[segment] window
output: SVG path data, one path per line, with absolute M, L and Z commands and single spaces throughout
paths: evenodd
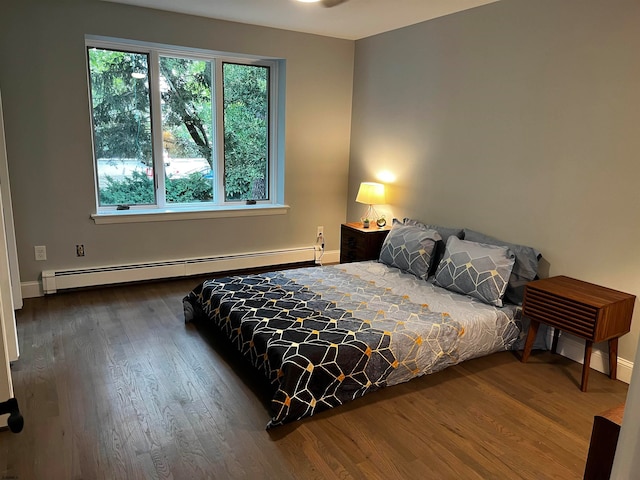
M 215 209 L 251 205 L 274 205 L 282 201 L 282 181 L 278 178 L 280 154 L 277 147 L 277 61 L 229 57 L 208 52 L 88 39 L 87 46 L 98 213 L 178 209 L 187 210 Z

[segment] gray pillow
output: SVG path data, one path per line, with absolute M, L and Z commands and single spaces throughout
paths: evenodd
M 464 229 L 460 228 L 450 227 L 446 227 L 433 224 L 425 224 L 417 220 L 412 219 L 408 218 L 403 218 L 403 224 L 407 225 L 411 225 L 420 226 L 427 229 L 431 229 L 435 230 L 439 233 L 442 238 L 442 240 L 445 244 L 450 236 L 453 235 L 460 239 L 464 239 Z
M 441 240 L 440 235 L 434 230 L 412 225 L 405 225 L 394 219 L 391 230 L 385 239 L 380 252 L 379 261 L 393 267 L 395 267 L 412 274 L 419 278 L 424 279 L 428 277 L 429 268 L 434 248 L 437 241 Z
M 502 301 L 515 261 L 515 256 L 508 247 L 483 244 L 459 239 L 455 236 L 450 236 L 446 246 L 445 254 L 436 271 L 434 283 L 435 284 L 451 291 L 471 296 L 491 305 L 502 307 Z
M 509 247 L 515 255 L 515 264 L 511 275 L 509 281 L 505 295 L 505 299 L 512 303 L 521 305 L 523 300 L 525 284 L 537 278 L 538 264 L 541 257 L 540 252 L 531 247 L 509 243 L 500 240 L 469 229 L 465 229 L 465 239 L 471 241 L 492 245 L 503 246 Z
M 403 218 L 403 224 L 421 226 L 428 229 L 436 230 L 442 238 L 442 240 L 437 242 L 433 256 L 429 273 L 429 275 L 433 275 L 435 272 L 440 261 L 444 255 L 445 247 L 449 237 L 453 235 L 460 239 L 464 239 L 464 230 L 460 228 L 446 227 L 430 224 L 425 224 L 416 220 L 408 218 Z

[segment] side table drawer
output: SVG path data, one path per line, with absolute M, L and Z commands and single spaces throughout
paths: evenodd
M 579 336 L 582 338 L 593 338 L 599 310 L 595 307 L 539 290 L 532 288 L 527 288 L 525 292 L 524 302 L 526 314 L 529 317 L 565 331 Z
M 357 261 L 365 256 L 365 251 L 364 246 L 362 242 L 358 242 L 357 238 L 352 236 L 342 237 L 341 246 L 341 263 L 347 263 Z

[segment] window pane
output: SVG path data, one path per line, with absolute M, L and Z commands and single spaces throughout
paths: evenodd
M 100 206 L 125 204 L 130 205 L 155 203 L 155 196 L 152 151 L 148 65 L 148 56 L 144 54 L 95 48 L 88 48 L 94 135 L 94 147 L 97 166 L 99 201 Z
M 268 142 L 269 96 L 269 67 L 223 63 L 224 121 L 224 180 L 226 201 L 245 200 L 265 200 L 269 198 L 268 185 L 268 157 L 269 147 Z
M 160 85 L 162 105 L 163 141 L 163 150 L 165 170 L 166 201 L 174 203 L 208 202 L 213 200 L 213 192 L 214 178 L 212 164 L 212 64 L 207 61 L 168 57 L 160 57 Z

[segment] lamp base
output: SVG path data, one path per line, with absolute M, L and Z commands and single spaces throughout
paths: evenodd
M 368 228 L 370 223 L 374 223 L 375 224 L 379 218 L 378 214 L 373 205 L 369 205 L 363 217 L 362 218 L 363 228 Z

